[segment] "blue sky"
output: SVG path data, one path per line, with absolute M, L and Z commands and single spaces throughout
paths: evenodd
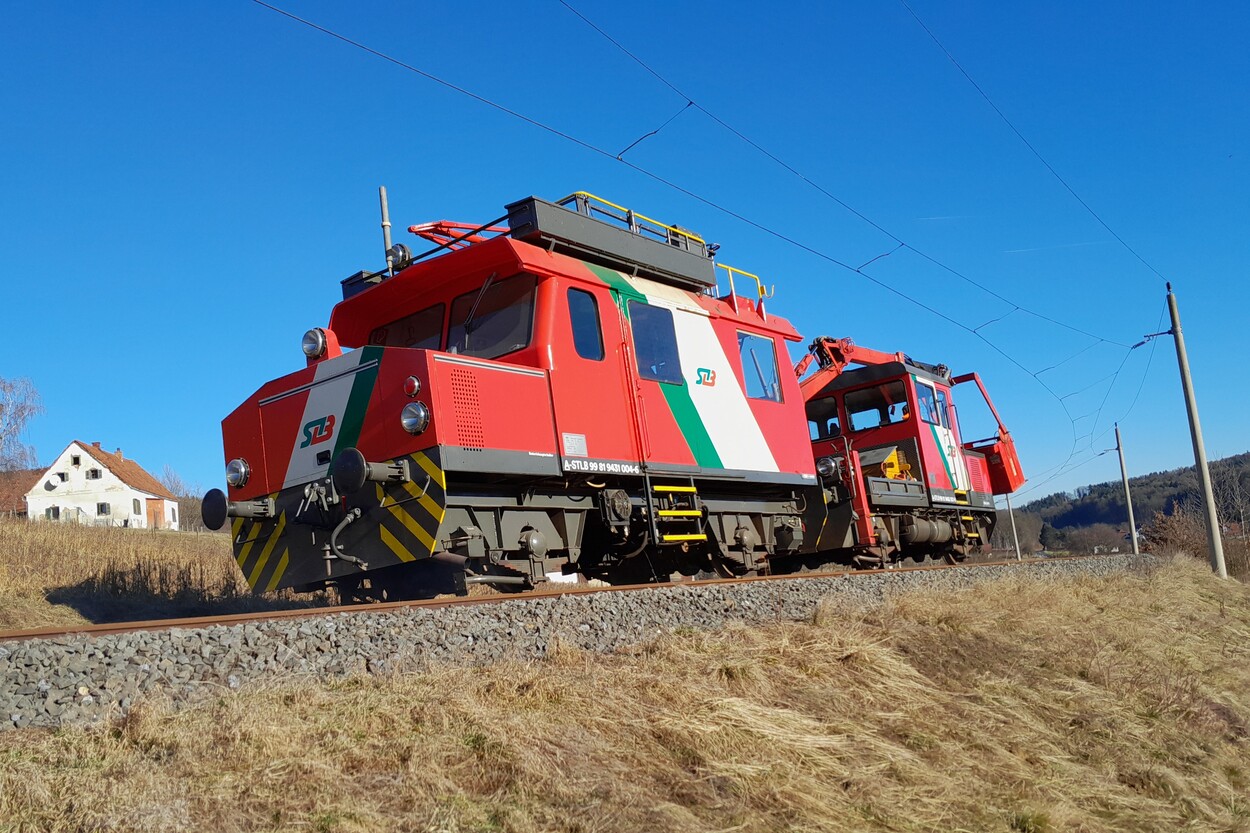
M 899 3 L 799 3 L 769 9 L 750 3 L 570 2 L 698 104 L 888 231 L 887 236 L 740 140 L 622 53 L 557 0 L 449 8 L 391 2 L 286 1 L 284 8 L 610 152 L 602 156 L 244 0 L 224 2 L 6 4 L 0 14 L 0 251 L 4 251 L 8 350 L 0 376 L 30 376 L 48 408 L 25 436 L 47 462 L 72 438 L 118 447 L 157 474 L 167 464 L 204 489 L 222 481 L 220 419 L 264 381 L 302 366 L 301 333 L 327 321 L 343 276 L 381 265 L 376 186 L 388 186 L 395 229 L 430 219 L 489 221 L 512 199 L 589 190 L 722 243 L 721 259 L 777 285 L 770 307 L 809 337 L 825 334 L 982 374 L 1019 445 L 1036 496 L 1118 476 L 1109 428 L 1120 418 L 1133 474 L 1193 462 L 1171 339 L 1129 352 L 1013 309 L 1013 304 L 1125 345 L 1163 326 L 1164 281 L 1122 246 L 1037 160 Z M 920 18 L 1070 186 L 1178 292 L 1210 456 L 1246 452 L 1244 383 L 1226 374 L 1241 365 L 1249 239 L 1250 13 L 1242 3 L 1020 3 L 909 1 Z M 830 261 L 856 266 L 897 247 L 894 237 L 908 244 L 863 271 L 984 335 L 1015 362 L 967 331 Z M 631 148 L 624 159 L 708 200 L 701 202 L 610 158 L 678 113 L 664 129 Z M 1011 300 L 1006 304 L 917 255 L 916 249 Z M 984 418 L 963 394 L 966 434 L 987 434 Z M 1041 377 L 1068 409 L 1029 375 L 1090 347 Z M 823 255 L 784 242 L 770 228 Z

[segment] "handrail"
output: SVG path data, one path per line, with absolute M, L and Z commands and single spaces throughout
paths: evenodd
M 563 206 L 577 197 L 595 201 L 625 213 L 627 222 L 630 217 L 638 219 L 662 228 L 671 233 L 675 234 L 702 245 L 706 245 L 706 241 L 696 234 L 651 218 L 598 196 L 585 191 L 576 191 L 555 204 Z
M 757 288 L 757 295 L 759 299 L 767 299 L 775 296 L 775 285 L 770 289 L 765 289 L 760 277 L 752 273 L 718 262 L 713 265 L 719 268 L 726 270 L 730 281 L 730 289 L 731 295 L 735 294 L 735 290 L 733 276 L 735 273 L 751 279 L 755 281 Z

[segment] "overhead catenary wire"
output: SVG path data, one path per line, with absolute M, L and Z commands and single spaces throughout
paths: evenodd
M 693 106 L 717 124 L 772 161 L 896 243 L 896 249 L 878 255 L 856 269 L 861 275 L 864 267 L 905 247 L 925 260 L 976 287 L 1011 307 L 1006 312 L 975 327 L 969 327 L 959 322 L 952 322 L 976 336 L 1023 371 L 1027 373 L 1057 401 L 1070 423 L 1073 440 L 1068 456 L 1057 468 L 1064 469 L 1075 455 L 1080 439 L 1089 438 L 1091 448 L 1097 439 L 1094 435 L 1103 409 L 1131 353 L 1132 347 L 1124 342 L 1100 336 L 1025 307 L 911 245 L 833 193 L 693 99 L 683 90 L 566 0 L 558 0 L 562 5 L 645 70 L 687 102 L 686 108 Z M 1094 339 L 1091 343 L 1064 360 L 1035 372 L 1027 369 L 981 333 L 985 327 L 1003 320 L 1017 312 L 1022 312 Z M 1080 390 L 1061 396 L 1040 378 L 1040 374 L 1064 365 L 1103 342 L 1125 348 L 1125 354 L 1115 371 Z M 1065 400 L 1088 390 L 1110 379 L 1098 410 L 1073 418 Z M 1114 237 L 1149 268 L 1154 269 L 1106 224 L 1008 121 L 1009 125 L 1048 169 Z M 1094 420 L 1090 433 L 1077 437 L 1076 422 L 1092 416 Z M 1007 122 L 1005 117 L 986 95 L 989 105 Z
M 611 159 L 704 205 L 841 268 L 859 275 L 881 288 L 977 337 L 1025 373 L 1036 378 L 1036 374 L 982 334 L 966 324 L 857 267 L 784 233 L 722 205 L 617 154 L 495 101 L 321 25 L 262 0 L 251 0 L 256 4 L 292 20 L 418 75 L 594 153 Z M 1091 338 L 1115 344 L 1120 343 L 1089 333 L 1083 333 Z M 1057 393 L 1039 379 L 1044 389 L 1058 401 Z M 905 241 L 898 240 L 900 247 L 906 246 Z
M 623 157 L 623 153 L 617 154 L 447 80 L 374 48 L 262 0 L 252 0 L 253 3 L 472 99 L 598 155 L 611 159 L 644 176 L 710 208 L 845 270 L 855 273 L 882 289 L 973 335 L 1017 368 L 1034 379 L 1060 407 L 1070 424 L 1075 447 L 1076 441 L 1076 422 L 1065 402 L 1055 390 L 1040 377 L 1041 371 L 1033 371 L 978 330 L 866 272 L 862 266 L 857 268 L 834 256 L 718 203 Z M 1119 345 L 1119 342 L 1061 324 L 1069 329 L 1080 332 L 1095 340 Z M 992 294 L 1020 310 L 1043 318 L 1047 317 L 1027 310 L 987 289 Z M 895 249 L 907 247 L 905 242 L 883 231 L 899 244 Z
M 676 94 L 721 127 L 859 219 L 896 243 L 899 248 L 904 248 L 935 266 L 986 293 L 1012 308 L 1002 318 L 1018 311 L 1096 340 L 1125 347 L 1129 344 L 1093 333 L 1022 305 L 912 245 L 802 172 L 695 100 L 679 87 L 566 0 L 557 0 L 567 9 Z
M 1114 230 L 1065 179 L 1023 134 L 990 97 L 980 85 L 917 14 L 907 0 L 898 0 L 912 17 L 948 59 L 980 95 L 997 115 L 1049 172 L 1094 219 L 1126 250 L 1145 266 L 1150 271 L 1162 280 L 1167 280 L 1164 276 Z
M 926 260 L 1012 307 L 1006 312 L 969 330 L 980 338 L 980 330 L 1020 311 L 1089 337 L 1095 340 L 1067 358 L 1036 372 L 1029 371 L 985 338 L 981 339 L 1028 373 L 1059 402 L 1072 427 L 1074 441 L 1067 458 L 1056 468 L 1063 469 L 1075 456 L 1079 439 L 1089 438 L 1091 448 L 1107 431 L 1095 436 L 1101 415 L 1134 347 L 1117 340 L 1102 337 L 1022 306 L 907 243 L 880 224 L 843 200 L 705 107 L 566 0 L 558 0 L 561 4 L 663 84 L 713 121 L 769 159 L 896 243 L 896 248 L 867 262 L 865 266 L 904 247 Z M 1102 343 L 1108 343 L 1125 348 L 1125 353 L 1115 371 L 1078 391 L 1060 396 L 1040 379 L 1040 374 L 1064 365 Z M 1058 181 L 1121 245 L 1156 275 L 1164 277 L 1101 218 L 1015 126 L 904 0 L 900 0 L 920 25 L 998 115 Z M 1089 390 L 1106 380 L 1111 380 L 1096 411 L 1073 418 L 1064 400 Z M 1094 417 L 1090 433 L 1076 437 L 1076 421 Z M 1153 357 L 1154 346 L 1152 341 L 1151 355 L 1133 402 L 1120 421 L 1126 418 L 1139 397 Z

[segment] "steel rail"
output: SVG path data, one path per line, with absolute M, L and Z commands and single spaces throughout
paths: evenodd
M 841 578 L 956 569 L 977 569 L 993 567 L 1013 567 L 1060 561 L 1077 560 L 1102 556 L 1082 555 L 952 564 L 929 564 L 905 567 L 819 571 L 626 585 L 568 587 L 557 590 L 538 590 L 515 594 L 442 598 L 333 606 L 300 608 L 194 617 L 103 623 L 0 631 L 0 642 L 55 638 L 76 635 L 100 636 L 133 632 L 235 625 L 253 622 L 324 616 L 382 613 L 418 608 L 432 609 L 492 604 L 575 595 L 616 592 L 630 592 L 663 588 L 709 587 L 796 579 Z

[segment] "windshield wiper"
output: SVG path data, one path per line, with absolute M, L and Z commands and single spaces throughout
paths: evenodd
M 486 280 L 477 295 L 472 306 L 469 311 L 463 324 L 464 332 L 464 339 L 462 352 L 467 352 L 469 349 L 470 335 L 473 330 L 473 324 L 476 313 L 483 298 L 489 288 L 497 276 L 497 273 L 492 273 Z

